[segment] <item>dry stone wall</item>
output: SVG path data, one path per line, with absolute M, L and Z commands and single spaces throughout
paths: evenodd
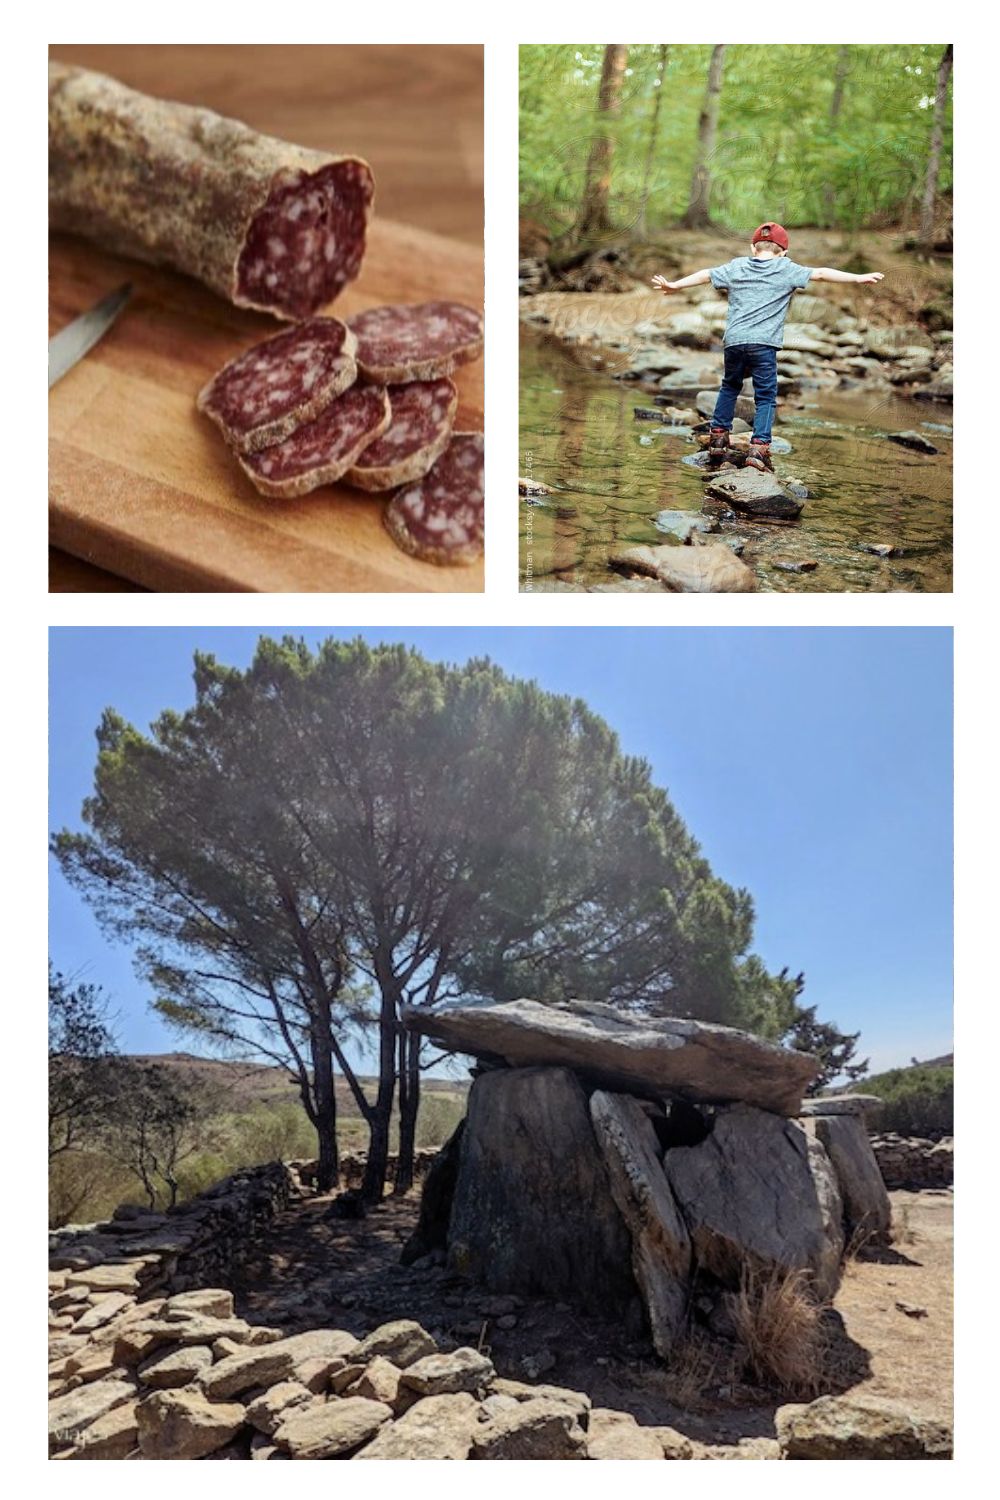
M 946 1137 L 939 1141 L 905 1137 L 892 1133 L 872 1136 L 871 1145 L 887 1189 L 912 1189 L 945 1188 L 953 1185 L 954 1153 L 953 1137 Z

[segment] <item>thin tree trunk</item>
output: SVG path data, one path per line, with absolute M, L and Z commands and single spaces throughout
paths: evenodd
M 628 51 L 627 45 L 605 45 L 598 103 L 596 134 L 590 146 L 583 196 L 575 232 L 577 240 L 584 240 L 606 232 L 609 228 L 608 206 L 613 162 L 613 144 L 609 129 L 610 119 L 619 112 L 621 91 Z
M 699 120 L 697 153 L 692 179 L 689 203 L 681 222 L 686 228 L 704 228 L 710 226 L 711 159 L 715 148 L 722 89 L 725 45 L 715 45 L 712 51 L 704 100 Z
M 842 108 L 846 83 L 849 69 L 850 46 L 844 45 L 839 47 L 829 114 L 830 135 L 835 137 Z M 824 189 L 824 224 L 828 229 L 836 225 L 836 201 L 833 187 L 828 182 Z
M 384 1193 L 388 1162 L 390 1121 L 395 1092 L 396 1072 L 396 1043 L 399 993 L 390 965 L 376 962 L 376 970 L 381 992 L 380 1020 L 379 1073 L 376 1101 L 369 1122 L 369 1146 L 361 1193 L 366 1202 L 380 1203 Z
M 311 1030 L 311 1048 L 313 1063 L 313 1121 L 318 1140 L 317 1189 L 321 1192 L 329 1191 L 339 1184 L 339 1158 L 336 1131 L 336 1105 L 329 1018 L 327 1014 L 315 1016 Z
M 928 250 L 932 248 L 934 236 L 934 220 L 937 189 L 943 140 L 944 122 L 947 104 L 948 85 L 953 62 L 953 47 L 949 44 L 943 53 L 938 70 L 933 123 L 920 220 L 919 241 L 921 248 Z
M 646 155 L 644 164 L 639 207 L 633 236 L 640 241 L 647 237 L 647 208 L 651 182 L 653 161 L 659 133 L 660 111 L 666 76 L 666 69 L 669 50 L 667 45 L 661 43 L 658 63 L 659 87 L 655 88 Z
M 400 1050 L 399 1149 L 394 1193 L 401 1196 L 412 1187 L 415 1174 L 416 1127 L 420 1097 L 420 1060 L 421 1038 L 416 1034 L 403 1031 L 400 1036 Z

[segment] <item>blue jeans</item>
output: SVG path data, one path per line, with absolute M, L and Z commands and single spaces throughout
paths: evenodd
M 752 378 L 756 406 L 752 437 L 763 442 L 770 442 L 777 398 L 777 350 L 774 346 L 755 344 L 725 346 L 724 354 L 724 375 L 711 423 L 713 427 L 731 430 L 737 400 L 747 375 Z

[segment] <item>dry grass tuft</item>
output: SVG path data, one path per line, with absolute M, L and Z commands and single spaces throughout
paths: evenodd
M 748 1265 L 743 1268 L 739 1290 L 728 1295 L 727 1306 L 750 1371 L 757 1382 L 794 1398 L 813 1399 L 826 1387 L 829 1376 L 829 1340 L 824 1307 L 813 1294 L 809 1274 L 798 1270 L 760 1270 Z
M 895 1245 L 911 1245 L 916 1243 L 917 1235 L 911 1223 L 911 1206 L 907 1204 L 894 1205 L 891 1232 L 891 1242 Z

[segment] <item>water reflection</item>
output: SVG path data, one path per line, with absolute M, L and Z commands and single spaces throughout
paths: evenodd
M 782 474 L 803 481 L 812 493 L 799 522 L 790 526 L 728 522 L 724 530 L 747 540 L 746 560 L 754 568 L 761 591 L 948 591 L 951 587 L 951 447 L 950 408 L 860 390 L 809 393 L 803 411 L 786 406 L 778 422 L 794 451 L 779 461 Z M 700 510 L 704 487 L 699 471 L 681 460 L 697 451 L 691 439 L 633 418 L 633 407 L 649 403 L 650 395 L 593 367 L 592 354 L 529 329 L 521 330 L 521 447 L 532 454 L 532 477 L 556 491 L 532 511 L 531 567 L 536 581 L 554 577 L 576 584 L 609 582 L 608 555 L 614 548 L 635 543 L 663 543 L 653 519 L 662 509 Z M 933 457 L 889 443 L 883 434 L 905 429 L 924 432 L 942 452 Z M 816 572 L 802 574 L 777 571 L 772 564 L 777 557 L 817 561 Z M 864 544 L 889 544 L 904 555 L 886 560 L 863 551 Z M 521 505 L 523 569 L 525 508 Z

